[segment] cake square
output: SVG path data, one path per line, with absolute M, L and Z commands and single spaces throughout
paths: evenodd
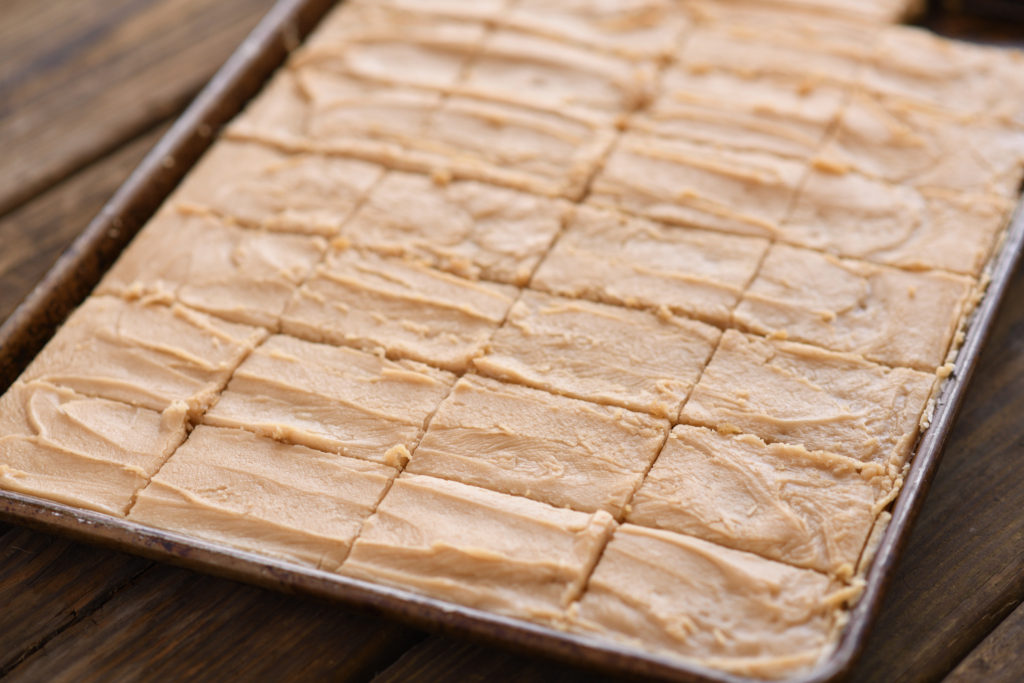
M 658 136 L 688 140 L 695 143 L 740 151 L 752 151 L 799 159 L 809 158 L 819 150 L 845 99 L 845 89 L 828 83 L 810 85 L 793 83 L 780 79 L 750 78 L 725 70 L 688 69 L 683 61 L 683 65 L 673 65 L 663 74 L 658 95 L 650 106 L 630 119 L 630 129 Z
M 533 0 L 517 0 L 502 18 L 500 25 L 599 50 L 611 52 L 635 59 L 657 59 L 670 55 L 691 24 L 688 12 L 673 0 Z
M 215 399 L 236 367 L 267 334 L 264 329 L 224 321 L 181 305 L 126 301 L 110 296 L 94 296 L 87 299 L 69 318 L 21 376 L 22 381 L 40 380 L 87 395 L 123 402 L 157 411 L 184 405 L 192 418 L 201 414 Z
M 332 572 L 340 566 L 363 522 L 371 513 L 397 471 L 383 465 L 320 452 L 301 446 L 285 444 L 236 429 L 224 429 L 198 425 L 142 491 L 128 514 L 130 520 Z
M 829 140 L 819 155 L 817 165 L 824 170 L 846 171 L 851 170 L 889 182 L 922 187 L 932 187 L 965 192 L 990 193 L 1013 198 L 1019 194 L 1024 171 L 1024 129 L 1012 129 L 980 120 L 966 122 L 897 102 L 887 102 L 865 93 L 857 93 L 846 106 Z
M 456 378 L 447 373 L 412 361 L 391 361 L 361 351 L 312 343 L 276 334 L 251 353 L 236 371 L 216 405 L 205 414 L 203 422 L 214 426 L 245 429 L 264 436 L 324 451 L 399 467 L 403 465 L 422 433 L 426 421 L 449 391 Z
M 905 368 L 888 368 L 852 355 L 837 353 L 802 344 L 769 340 L 727 330 L 682 412 L 681 420 L 727 432 L 750 433 L 768 441 L 800 445 L 810 450 L 821 450 L 887 466 L 894 476 L 902 467 L 917 437 L 917 425 L 937 376 Z
M 619 56 L 569 44 L 558 40 L 500 28 L 488 36 L 480 53 L 475 57 L 462 85 L 468 92 L 557 111 L 578 108 L 589 112 L 603 111 L 613 115 L 626 113 L 635 109 L 647 99 L 654 86 L 656 67 L 654 61 L 632 61 Z
M 488 31 L 487 24 L 476 18 L 447 16 L 421 11 L 416 6 L 398 7 L 388 4 L 346 3 L 326 16 L 288 63 L 296 69 L 311 67 L 358 79 L 449 91 L 457 85 Z
M 811 452 L 799 446 L 768 444 L 751 435 L 726 435 L 700 427 L 681 425 L 674 428 L 665 446 L 631 504 L 628 522 L 691 535 L 720 545 L 761 555 L 767 558 L 845 578 L 852 576 L 875 520 L 878 505 L 893 488 L 884 468 L 823 452 Z
M 468 375 L 460 379 L 449 396 L 440 404 L 408 465 L 407 472 L 429 475 L 532 499 L 558 507 L 566 507 L 585 512 L 604 510 L 618 517 L 666 440 L 668 421 L 610 406 L 598 405 L 529 388 Z
M 820 84 L 830 84 L 846 88 L 854 84 L 876 40 L 877 28 L 824 16 L 796 15 L 753 6 L 740 7 L 729 3 L 718 2 L 695 6 L 696 13 L 704 16 L 701 24 L 687 37 L 677 55 L 678 61 L 691 71 L 702 72 L 721 70 L 733 72 L 749 80 L 777 80 L 814 87 Z
M 401 474 L 368 521 L 341 570 L 344 574 L 397 587 L 466 606 L 549 623 L 560 620 L 569 604 L 580 594 L 587 577 L 616 522 L 604 511 L 588 514 L 431 477 Z
M 935 271 L 913 272 L 857 261 L 842 259 L 818 252 L 777 244 L 771 247 L 756 277 L 733 314 L 735 322 L 749 331 L 809 343 L 835 351 L 855 353 L 878 363 L 907 366 L 931 373 L 945 362 L 951 339 L 974 293 L 975 285 L 971 278 Z
M 745 286 L 753 277 L 768 244 L 764 239 L 667 226 L 604 209 L 582 206 L 573 213 L 565 232 L 542 262 L 531 283 L 535 288 L 573 298 L 584 298 L 633 307 L 658 308 L 719 324 L 727 321 Z
M 603 168 L 595 178 L 590 198 L 593 203 L 616 208 L 665 222 L 738 234 L 768 237 L 775 235 L 779 225 L 786 216 L 793 197 L 805 172 L 806 164 L 759 152 L 730 150 L 628 131 L 622 135 Z
M 465 279 L 408 261 L 344 249 L 329 253 L 327 260 L 295 294 L 282 316 L 282 331 L 302 338 L 369 349 L 383 349 L 390 355 L 418 360 L 452 371 L 463 371 L 473 357 L 482 353 L 484 345 L 503 320 L 517 293 L 512 286 Z
M 710 357 L 721 333 L 717 328 L 685 318 L 554 296 L 526 290 L 512 307 L 506 321 L 493 336 L 486 355 L 475 359 L 474 364 L 478 371 L 496 378 L 602 404 L 614 405 L 674 420 Z
M 343 237 L 354 245 L 386 254 L 405 256 L 466 278 L 491 280 L 520 286 L 525 285 L 560 230 L 568 204 L 561 201 L 474 181 L 441 181 L 421 175 L 393 171 L 384 177 L 343 230 Z
M 438 163 L 438 157 L 416 148 L 427 136 L 428 124 L 444 98 L 443 93 L 404 86 L 364 81 L 308 67 L 300 70 L 283 69 L 225 130 L 224 138 L 239 141 L 251 141 L 272 145 L 291 152 L 312 152 L 353 157 L 392 167 L 429 169 Z
M 97 293 L 134 297 L 150 297 L 171 299 L 230 321 L 276 329 L 281 313 L 295 290 L 307 277 L 326 252 L 326 242 L 320 237 L 247 229 L 225 223 L 211 214 L 191 214 L 166 208 L 152 220 L 131 243 L 98 287 Z
M 615 138 L 617 131 L 603 114 L 576 109 L 558 111 L 481 97 L 452 96 L 447 99 L 433 118 L 428 132 L 421 139 L 422 147 L 435 156 L 429 169 L 439 174 L 491 182 L 543 195 L 580 199 Z
M 0 488 L 50 499 L 61 503 L 118 516 L 125 514 L 134 496 L 186 436 L 186 413 L 181 403 L 170 407 L 162 413 L 114 401 L 90 397 L 40 381 L 25 382 L 17 381 L 0 399 Z
M 571 620 L 574 630 L 600 635 L 643 649 L 748 676 L 778 678 L 812 665 L 823 655 L 838 626 L 838 608 L 844 596 L 840 584 L 819 572 L 797 568 L 679 534 L 626 524 L 618 528 L 603 553 Z
M 214 144 L 169 201 L 192 211 L 208 211 L 225 220 L 249 227 L 330 237 L 336 234 L 370 189 L 384 174 L 379 166 L 363 161 L 316 154 L 288 154 L 262 144 L 225 140 Z
M 881 31 L 869 65 L 860 76 L 861 87 L 882 97 L 959 116 L 987 119 L 1008 124 L 1024 124 L 1024 106 L 1018 94 L 1024 89 L 1024 53 L 1001 46 L 993 47 L 946 39 L 919 28 L 893 25 Z
M 989 258 L 999 234 L 1008 221 L 1014 202 L 1007 198 L 991 194 L 965 193 L 934 188 L 917 188 L 892 184 L 851 171 L 831 169 L 812 169 L 799 192 L 789 216 L 780 228 L 780 238 L 788 242 L 851 257 L 912 269 L 940 269 L 977 276 Z

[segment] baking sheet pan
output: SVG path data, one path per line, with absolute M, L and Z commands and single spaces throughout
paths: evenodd
M 431 630 L 468 636 L 524 652 L 544 654 L 606 672 L 690 682 L 739 682 L 747 679 L 586 636 L 571 634 L 486 612 L 431 599 L 409 592 L 284 562 L 25 495 L 0 491 L 0 516 L 3 520 L 281 591 L 310 594 L 408 622 Z M 10 385 L 71 311 L 81 303 L 118 255 L 211 142 L 220 128 L 237 113 L 334 3 L 330 0 L 279 0 L 272 9 L 19 308 L 0 327 L 0 391 Z M 952 373 L 938 394 L 931 423 L 919 441 L 902 490 L 892 509 L 892 518 L 878 546 L 861 595 L 834 651 L 814 669 L 790 680 L 815 683 L 842 678 L 862 650 L 899 556 L 936 470 L 943 447 L 999 305 L 1024 248 L 1024 212 L 1019 206 L 988 272 L 991 278 L 987 291 L 972 315 Z

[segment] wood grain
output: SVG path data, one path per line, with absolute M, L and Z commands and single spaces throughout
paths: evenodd
M 610 683 L 619 679 L 598 675 L 591 672 L 537 658 L 525 657 L 488 647 L 468 643 L 438 636 L 432 636 L 407 652 L 389 667 L 372 679 L 372 683 L 403 683 L 409 681 L 458 681 L 468 683 L 490 683 L 497 680 L 506 683 L 532 683 L 536 681 L 546 681 L 554 683 Z
M 989 683 L 1019 683 L 1024 677 L 1024 605 L 1020 605 L 963 660 L 945 680 L 946 683 L 968 683 L 976 681 L 985 681 Z
M 105 552 L 53 537 L 13 527 L 0 527 L 0 615 L 0 675 L 14 667 L 22 659 L 69 625 L 99 607 L 113 594 L 150 565 L 149 561 L 109 551 Z
M 177 112 L 209 78 L 271 5 L 273 0 L 62 0 L 41 3 L 34 0 L 5 1 L 0 29 L 0 150 L 0 215 Z
M 423 636 L 400 625 L 342 610 L 333 605 L 282 594 L 272 594 L 249 586 L 156 564 L 94 613 L 60 633 L 9 673 L 5 681 L 47 681 L 52 683 L 121 680 L 208 681 L 361 680 L 389 663 Z
M 6 318 L 42 277 L 61 253 L 75 238 L 140 161 L 167 128 L 167 124 L 160 124 L 95 163 L 84 172 L 73 175 L 0 219 L 0 283 L 0 319 Z

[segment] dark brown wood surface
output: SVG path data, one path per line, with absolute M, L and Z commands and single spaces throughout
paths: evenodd
M 16 681 L 203 680 L 482 681 L 594 681 L 595 675 L 568 666 L 438 636 L 325 603 L 271 592 L 0 524 L 0 677 Z M 4 0 L 0 5 L 0 299 L 0 321 L 7 316 L 153 144 L 167 124 L 270 6 L 272 0 Z M 851 678 L 860 681 L 1024 681 L 1024 482 L 1024 273 L 1017 274 L 987 347 L 931 490 L 864 656 Z M 998 27 L 1000 38 L 1024 35 L 1024 29 Z M 985 35 L 986 25 L 971 24 L 974 35 Z

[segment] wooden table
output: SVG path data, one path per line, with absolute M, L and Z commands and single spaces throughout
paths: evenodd
M 0 524 L 0 678 L 17 681 L 177 679 L 439 681 L 584 681 L 596 677 L 569 667 L 419 631 L 330 604 L 278 594 Z M 2 0 L 0 18 L 0 320 L 6 317 L 148 150 L 170 122 L 272 3 L 262 0 Z M 1024 681 L 1024 505 L 1024 271 L 1012 285 L 933 486 L 855 680 L 900 681 L 955 680 Z

